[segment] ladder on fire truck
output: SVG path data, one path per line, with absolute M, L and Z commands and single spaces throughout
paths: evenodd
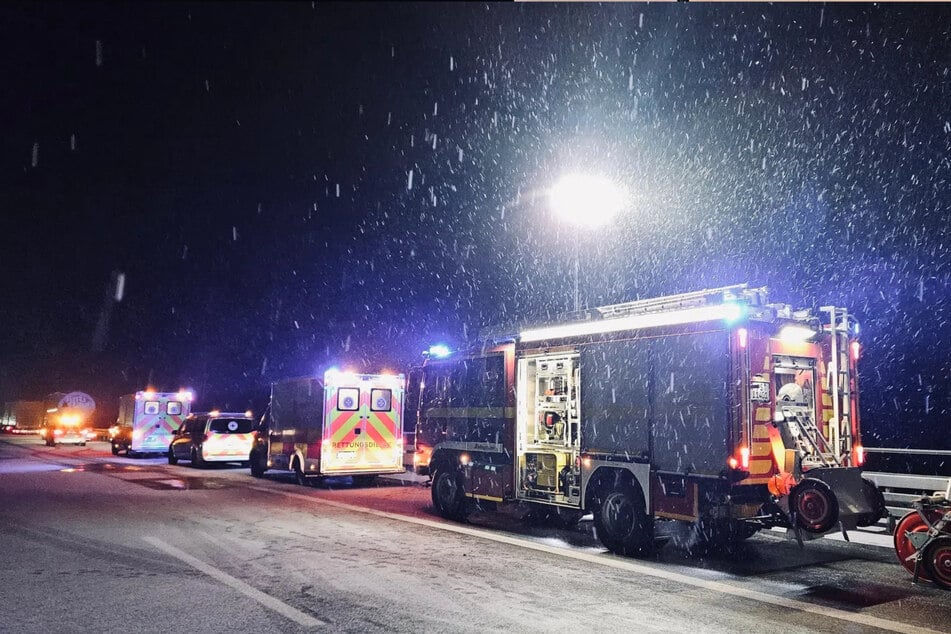
M 597 307 L 596 309 L 603 318 L 612 318 L 638 314 L 664 312 L 710 305 L 721 304 L 732 301 L 742 300 L 750 305 L 757 306 L 762 305 L 765 301 L 767 291 L 765 287 L 751 289 L 744 283 L 729 286 L 633 301 Z
M 796 429 L 795 440 L 804 465 L 809 467 L 816 466 L 832 467 L 841 465 L 839 459 L 832 447 L 816 424 L 812 416 L 806 413 L 788 408 L 781 408 L 786 423 L 793 425 Z
M 831 336 L 831 358 L 827 370 L 828 392 L 831 396 L 833 411 L 832 418 L 829 422 L 829 431 L 828 440 L 838 464 L 850 463 L 853 446 L 852 425 L 853 378 L 850 371 L 849 348 L 849 337 L 850 317 L 846 309 L 833 306 L 823 306 L 818 310 L 829 314 L 828 322 L 822 326 L 824 331 L 829 332 Z

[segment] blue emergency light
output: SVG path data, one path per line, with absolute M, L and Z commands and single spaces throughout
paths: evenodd
M 444 358 L 448 357 L 451 353 L 449 347 L 443 344 L 431 345 L 428 351 L 428 355 L 432 357 L 439 358 Z

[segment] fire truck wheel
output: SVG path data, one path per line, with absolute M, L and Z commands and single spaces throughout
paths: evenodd
M 876 524 L 881 518 L 886 517 L 888 512 L 886 506 L 883 494 L 876 484 L 870 480 L 863 478 L 862 481 L 864 497 L 870 504 L 872 508 L 872 512 L 859 514 L 856 519 L 857 526 L 862 527 L 870 526 Z
M 839 512 L 837 499 L 828 486 L 823 482 L 813 478 L 805 478 L 790 492 L 790 509 L 795 513 L 798 526 L 809 533 L 819 534 L 824 533 L 832 529 L 838 520 Z
M 433 504 L 440 515 L 448 519 L 452 519 L 461 521 L 465 519 L 466 502 L 462 485 L 457 474 L 444 468 L 438 469 L 432 479 L 431 494 Z
M 945 589 L 951 589 L 951 536 L 938 536 L 924 548 L 922 560 L 924 567 L 935 584 Z
M 615 553 L 627 556 L 645 555 L 651 548 L 651 534 L 642 496 L 630 485 L 623 486 L 610 491 L 596 502 L 593 511 L 594 522 L 598 537 L 605 547 Z
M 178 463 L 178 459 L 175 455 L 171 447 L 167 451 L 168 465 L 175 465 Z

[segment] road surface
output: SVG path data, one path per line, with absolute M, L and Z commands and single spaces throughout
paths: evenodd
M 373 486 L 356 487 L 346 478 L 328 481 L 316 488 L 295 486 L 290 478 L 270 475 L 259 481 L 237 466 L 205 469 L 167 465 L 163 459 L 111 457 L 106 443 L 48 448 L 32 437 L 4 437 L 0 442 L 0 603 L 3 607 L 2 632 L 237 631 L 288 632 L 466 632 L 617 631 L 702 632 L 771 631 L 794 632 L 951 632 L 951 593 L 923 584 L 913 585 L 888 548 L 828 540 L 809 542 L 804 550 L 775 532 L 753 536 L 735 556 L 691 552 L 669 546 L 647 561 L 607 555 L 586 521 L 573 530 L 529 526 L 514 513 L 477 512 L 468 524 L 449 523 L 434 515 L 426 486 L 415 477 L 382 480 Z

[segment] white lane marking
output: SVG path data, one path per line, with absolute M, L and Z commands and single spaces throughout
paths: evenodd
M 735 586 L 719 581 L 702 579 L 667 570 L 651 567 L 608 554 L 595 554 L 550 546 L 464 526 L 444 523 L 366 508 L 296 493 L 286 492 L 264 487 L 250 486 L 252 490 L 296 498 L 342 509 L 471 536 L 619 569 L 742 598 L 889 631 L 907 634 L 943 634 L 939 631 L 864 614 L 850 612 Z
M 168 544 L 153 536 L 144 536 L 143 540 L 169 555 L 178 559 L 207 575 L 251 598 L 268 608 L 303 626 L 312 627 L 327 624 L 291 606 L 290 606 L 242 581 Z

